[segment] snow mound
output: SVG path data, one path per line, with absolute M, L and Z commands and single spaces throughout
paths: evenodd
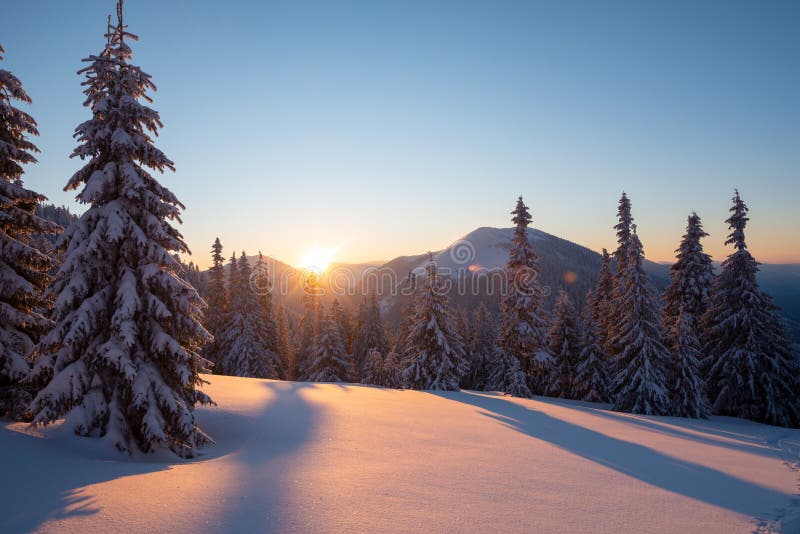
M 195 461 L 98 457 L 95 441 L 63 435 L 55 429 L 33 434 L 25 425 L 5 422 L 0 430 L 4 480 L 0 497 L 0 533 L 65 531 L 232 532 L 494 531 L 509 532 L 717 532 L 790 531 L 796 525 L 797 457 L 800 432 L 720 416 L 704 421 L 626 415 L 608 411 L 604 405 L 541 398 L 519 399 L 489 393 L 397 391 L 365 386 L 282 382 L 213 376 L 207 390 L 220 405 L 198 410 L 200 425 L 217 440 Z

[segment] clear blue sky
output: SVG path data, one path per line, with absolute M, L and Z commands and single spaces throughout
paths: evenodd
M 775 262 L 800 262 L 800 2 L 670 2 L 402 1 L 236 2 L 127 0 L 125 21 L 142 40 L 134 45 L 134 61 L 152 75 L 159 88 L 154 103 L 165 125 L 157 144 L 175 161 L 178 171 L 162 178 L 187 206 L 182 229 L 199 263 L 207 265 L 210 242 L 219 235 L 227 249 L 265 252 L 294 263 L 312 244 L 340 245 L 343 260 L 381 259 L 438 248 L 479 226 L 506 226 L 517 195 L 523 194 L 533 211 L 534 226 L 593 248 L 612 247 L 616 201 L 623 188 L 629 193 L 648 257 L 669 261 L 691 209 L 699 211 L 712 235 L 706 246 L 718 259 L 724 254 L 724 220 L 734 186 L 751 206 L 750 247 L 758 259 Z M 60 190 L 81 162 L 69 159 L 74 127 L 87 118 L 77 74 L 82 58 L 101 49 L 106 15 L 114 10 L 114 0 L 68 2 L 30 0 L 3 4 L 0 39 L 7 52 L 2 67 L 17 73 L 35 101 L 30 110 L 40 123 L 40 164 L 29 166 L 25 182 L 57 203 L 72 204 L 73 195 Z

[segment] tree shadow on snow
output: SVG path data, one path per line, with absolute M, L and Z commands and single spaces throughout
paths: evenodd
M 102 510 L 85 487 L 126 477 L 168 470 L 174 465 L 209 461 L 234 453 L 237 460 L 255 468 L 300 447 L 309 437 L 314 424 L 315 414 L 299 395 L 299 390 L 316 386 L 306 383 L 264 382 L 276 395 L 253 416 L 226 410 L 224 405 L 213 408 L 199 408 L 197 412 L 200 427 L 217 442 L 201 450 L 197 458 L 186 460 L 157 456 L 131 460 L 123 456 L 99 458 L 92 452 L 97 446 L 96 440 L 87 440 L 86 447 L 81 438 L 59 439 L 45 439 L 4 428 L 9 421 L 0 421 L 2 454 L 5 466 L 0 494 L 0 532 L 7 534 L 31 532 L 47 521 L 94 515 Z M 239 505 L 224 522 L 224 526 L 236 530 L 237 525 L 253 526 L 253 517 L 266 517 L 279 511 L 278 505 L 268 511 L 264 496 L 267 491 L 280 492 L 276 481 L 274 490 L 258 486 L 247 492 L 257 497 Z M 268 521 L 263 526 L 268 529 L 275 524 Z
M 2 453 L 5 464 L 0 500 L 3 512 L 0 516 L 0 533 L 30 532 L 49 520 L 92 515 L 100 511 L 92 496 L 83 491 L 84 486 L 110 481 L 115 479 L 169 469 L 168 464 L 109 459 L 105 460 L 93 458 L 64 444 L 63 440 L 51 441 L 1 427 L 3 447 Z
M 237 502 L 230 502 L 231 506 L 222 517 L 217 518 L 219 530 L 233 532 L 266 532 L 296 530 L 296 525 L 292 524 L 298 510 L 293 510 L 288 494 L 294 482 L 290 457 L 299 451 L 312 437 L 322 415 L 319 407 L 312 406 L 302 397 L 302 391 L 318 387 L 315 383 L 303 382 L 271 381 L 263 383 L 273 394 L 266 408 L 255 416 L 247 419 L 246 438 L 236 450 L 235 460 L 246 467 L 239 483 L 243 490 Z
M 601 408 L 577 401 L 537 397 L 537 402 L 561 406 L 627 424 L 637 425 L 646 430 L 717 447 L 722 447 L 747 453 L 773 457 L 780 457 L 780 449 L 776 444 L 769 441 L 766 436 L 774 428 L 750 421 L 745 421 L 735 418 L 716 416 L 708 420 L 667 417 L 653 418 L 649 416 L 617 412 Z M 760 425 L 767 431 L 764 436 L 735 432 L 737 426 L 747 426 L 749 430 Z M 729 429 L 717 428 L 720 422 L 729 425 Z M 792 429 L 783 429 L 785 434 L 793 433 Z M 777 433 L 781 433 L 780 428 Z
M 700 501 L 753 517 L 759 517 L 792 499 L 793 495 L 773 490 L 708 467 L 672 457 L 645 446 L 608 436 L 584 427 L 552 417 L 542 412 L 516 404 L 501 396 L 490 396 L 476 393 L 430 392 L 438 396 L 480 408 L 485 415 L 521 433 L 556 446 L 566 451 L 657 487 Z

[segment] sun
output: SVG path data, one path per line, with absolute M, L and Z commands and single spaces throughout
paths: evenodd
M 325 247 L 315 245 L 315 246 L 307 251 L 301 258 L 299 266 L 305 270 L 320 273 L 325 271 L 335 259 L 337 248 Z

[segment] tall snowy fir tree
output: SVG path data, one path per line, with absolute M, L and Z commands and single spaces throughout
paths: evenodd
M 386 375 L 384 365 L 384 358 L 378 350 L 370 349 L 367 355 L 362 378 L 361 379 L 361 384 L 374 385 L 386 385 Z
M 249 290 L 256 294 L 262 317 L 264 346 L 274 361 L 278 376 L 273 377 L 283 376 L 282 362 L 279 356 L 278 328 L 273 301 L 273 295 L 274 281 L 267 262 L 260 250 L 249 283 Z
M 369 300 L 363 311 L 360 315 L 359 326 L 355 336 L 354 345 L 354 355 L 356 376 L 361 376 L 366 360 L 367 355 L 370 349 L 374 349 L 383 354 L 387 354 L 389 349 L 384 330 L 376 295 L 374 291 L 369 295 Z
M 601 346 L 605 346 L 611 327 L 610 318 L 612 303 L 614 284 L 614 273 L 612 272 L 611 257 L 607 250 L 603 247 L 602 254 L 601 264 L 595 289 L 587 300 L 588 305 L 592 307 L 592 316 L 598 326 L 598 341 Z
M 203 382 L 199 375 L 207 365 L 198 352 L 211 337 L 199 322 L 204 304 L 195 289 L 178 277 L 180 266 L 169 253 L 190 253 L 180 234 L 169 222 L 179 220 L 182 203 L 146 169 L 162 172 L 174 165 L 152 142 L 161 123 L 158 113 L 141 102 L 150 100 L 146 91 L 155 89 L 150 76 L 129 62 L 132 54 L 128 42 L 136 39 L 123 25 L 121 0 L 117 6 L 117 24 L 109 27 L 105 50 L 85 60 L 90 64 L 79 72 L 86 75 L 85 105 L 92 110 L 92 118 L 77 127 L 75 135 L 80 144 L 72 154 L 90 161 L 69 179 L 66 190 L 82 189 L 76 199 L 89 207 L 62 235 L 59 243 L 66 247 L 66 257 L 50 290 L 56 299 L 54 312 L 55 326 L 39 345 L 31 382 L 43 385 L 31 405 L 35 424 L 49 424 L 65 416 L 67 426 L 82 436 L 103 437 L 121 451 L 146 453 L 165 446 L 181 456 L 190 456 L 208 439 L 196 424 L 194 406 L 211 400 L 197 389 Z
M 711 257 L 703 251 L 701 239 L 709 235 L 703 230 L 701 219 L 695 212 L 688 217 L 686 232 L 677 251 L 677 260 L 670 269 L 670 283 L 664 294 L 663 325 L 665 331 L 677 333 L 675 326 L 682 313 L 689 327 L 694 330 L 694 335 L 700 337 L 699 323 L 706 310 L 712 289 L 714 275 Z M 668 342 L 668 346 L 676 342 L 673 336 Z
M 256 293 L 251 286 L 252 270 L 246 255 L 243 251 L 234 267 L 230 269 L 231 279 L 230 294 L 231 304 L 221 336 L 221 350 L 220 361 L 222 373 L 232 376 L 259 378 L 278 378 L 280 361 L 276 352 L 268 348 L 265 333 L 263 310 Z
M 338 322 L 332 310 L 326 312 L 320 305 L 317 332 L 314 344 L 313 357 L 309 372 L 309 380 L 315 382 L 346 382 L 350 380 L 354 370 L 352 358 L 346 353 Z
M 548 382 L 545 389 L 547 396 L 570 398 L 572 393 L 572 387 L 578 363 L 578 358 L 580 353 L 579 334 L 577 327 L 577 313 L 565 290 L 561 290 L 555 305 L 553 316 L 553 323 L 548 336 L 548 349 L 553 358 Z
M 496 346 L 494 351 L 489 369 L 489 378 L 486 389 L 500 391 L 509 395 L 528 398 L 532 396 L 528 383 L 526 374 L 522 368 L 518 358 L 505 352 L 501 346 Z
M 580 352 L 572 386 L 572 398 L 589 402 L 605 402 L 609 401 L 608 392 L 609 387 L 608 364 L 607 357 L 603 351 L 599 336 L 600 327 L 595 317 L 595 307 L 587 304 L 582 321 L 583 327 Z M 593 302 L 594 296 L 590 295 L 587 299 L 588 303 Z
M 214 341 L 206 345 L 204 354 L 214 365 L 214 372 L 220 373 L 219 362 L 220 339 L 228 308 L 228 290 L 226 285 L 224 265 L 223 248 L 219 238 L 216 238 L 212 246 L 212 266 L 209 270 L 208 275 L 206 294 L 206 301 L 208 306 L 205 313 L 204 324 L 206 328 L 214 337 Z
M 497 363 L 503 365 L 512 358 L 516 358 L 527 378 L 532 393 L 543 393 L 551 360 L 546 350 L 547 345 L 546 340 L 548 321 L 545 305 L 545 296 L 539 283 L 538 261 L 528 237 L 528 227 L 532 219 L 523 199 L 519 197 L 512 219 L 515 227 L 506 270 L 508 281 L 508 287 L 501 301 L 501 317 L 498 341 L 501 357 L 497 359 Z M 495 370 L 494 377 L 509 376 L 508 372 Z M 494 387 L 498 388 L 504 384 L 494 382 Z
M 612 394 L 615 410 L 648 415 L 667 415 L 671 411 L 667 384 L 669 365 L 669 353 L 661 340 L 658 296 L 643 269 L 644 252 L 634 224 L 627 248 L 628 257 L 624 263 L 624 270 L 618 274 L 618 282 L 614 291 L 614 299 L 620 311 L 619 323 L 614 329 L 611 345 L 622 348 L 615 356 L 615 373 L 612 383 Z
M 708 371 L 707 379 L 709 396 L 715 413 L 746 418 L 780 426 L 798 426 L 798 362 L 778 309 L 770 297 L 760 290 L 757 281 L 758 264 L 747 249 L 745 238 L 748 208 L 736 190 L 730 216 L 727 220 L 731 231 L 725 245 L 733 245 L 734 251 L 722 264 L 720 273 L 715 281 L 710 302 L 703 321 L 706 343 L 704 349 Z
M 668 337 L 671 341 L 671 349 L 672 355 L 670 376 L 672 381 L 670 392 L 672 400 L 672 415 L 693 418 L 707 418 L 712 411 L 706 396 L 706 385 L 701 376 L 700 362 L 701 358 L 700 345 L 696 330 L 695 322 L 696 318 L 692 312 L 686 311 L 681 305 L 675 323 L 667 333 Z
M 296 368 L 294 373 L 298 380 L 309 380 L 311 367 L 315 356 L 315 341 L 318 331 L 318 324 L 321 307 L 317 275 L 311 271 L 303 282 L 303 300 L 304 312 L 299 327 L 299 338 L 295 352 L 295 362 Z
M 346 352 L 352 355 L 355 334 L 353 333 L 354 328 L 352 322 L 351 316 L 337 298 L 334 298 L 331 304 L 331 310 L 335 318 L 340 331 Z
M 616 232 L 618 246 L 614 254 L 614 258 L 616 263 L 616 269 L 618 274 L 625 271 L 626 265 L 629 255 L 627 251 L 630 243 L 632 232 L 633 219 L 630 200 L 624 190 L 619 201 L 617 215 L 618 221 L 614 228 Z
M 412 296 L 402 308 L 400 321 L 395 336 L 395 340 L 391 350 L 401 359 L 407 353 L 406 348 L 413 318 L 414 312 L 414 299 Z M 413 273 L 409 273 L 405 283 L 407 287 L 403 288 L 413 295 L 415 295 L 418 288 L 416 277 Z
M 616 297 L 624 291 L 621 287 L 626 283 L 627 269 L 627 262 L 630 256 L 628 251 L 632 237 L 633 217 L 631 211 L 631 202 L 624 191 L 619 201 L 617 215 L 618 221 L 614 228 L 616 232 L 618 246 L 613 256 L 616 267 L 612 280 L 611 298 L 607 302 L 604 312 L 604 322 L 605 350 L 612 358 L 611 363 L 613 372 L 619 370 L 614 367 L 617 362 L 616 357 L 624 347 L 615 345 L 614 341 L 617 337 L 614 332 L 619 326 L 626 311 L 624 308 L 625 304 Z M 598 293 L 598 298 L 602 298 L 605 285 Z
M 426 270 L 426 276 L 420 287 L 415 300 L 415 307 L 406 348 L 404 376 L 409 387 L 413 389 L 458 390 L 461 377 L 469 370 L 462 341 L 455 330 L 447 296 L 442 289 L 442 283 L 433 256 L 429 253 L 429 260 Z
M 466 343 L 465 349 L 468 355 L 468 357 L 471 361 L 471 356 L 469 353 L 469 344 L 468 344 L 470 328 L 469 320 L 466 309 L 463 305 L 460 305 L 455 308 L 454 315 L 454 327 L 459 337 Z
M 468 379 L 465 383 L 465 387 L 469 389 L 484 390 L 488 386 L 491 361 L 497 336 L 494 320 L 484 302 L 480 302 L 473 315 L 472 326 L 468 339 L 469 348 L 468 355 L 470 359 L 469 371 L 467 375 Z
M 294 372 L 295 367 L 293 345 L 292 345 L 289 321 L 288 312 L 282 305 L 278 307 L 277 314 L 278 344 L 278 352 L 281 362 L 281 368 L 283 371 L 283 380 L 291 380 L 295 379 Z
M 38 250 L 33 240 L 39 234 L 54 234 L 60 231 L 60 227 L 35 215 L 35 208 L 45 197 L 22 186 L 23 165 L 36 162 L 33 154 L 39 151 L 29 138 L 38 135 L 37 125 L 33 117 L 13 105 L 14 101 L 30 104 L 31 100 L 25 91 L 21 82 L 9 71 L 0 69 L 0 416 L 7 413 L 18 417 L 24 409 L 25 402 L 29 400 L 18 387 L 18 383 L 29 371 L 28 358 L 40 336 L 52 325 L 41 312 L 44 305 L 42 293 L 50 281 L 48 273 L 54 266 L 53 260 Z M 0 46 L 0 54 L 5 52 Z

